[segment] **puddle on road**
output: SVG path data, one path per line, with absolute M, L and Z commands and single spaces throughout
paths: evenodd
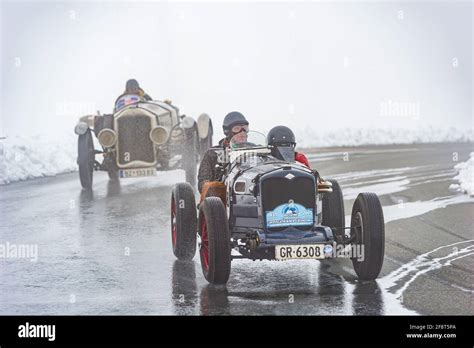
M 173 282 L 174 314 L 179 315 L 193 314 L 198 315 L 361 315 L 416 315 L 416 312 L 406 309 L 394 295 L 388 292 L 381 286 L 379 281 L 361 282 L 354 279 L 347 279 L 329 271 L 329 265 L 312 260 L 295 260 L 287 262 L 239 260 L 233 264 L 230 280 L 226 287 L 209 285 L 202 277 L 199 263 L 176 261 L 173 267 Z
M 234 263 L 230 279 L 227 287 L 215 287 L 208 284 L 201 278 L 202 285 L 198 301 L 194 301 L 195 311 L 183 305 L 175 306 L 175 314 L 179 315 L 189 313 L 209 315 L 419 315 L 416 311 L 407 308 L 402 304 L 404 291 L 419 277 L 430 272 L 450 265 L 454 261 L 474 255 L 474 240 L 468 240 L 438 247 L 419 256 L 383 277 L 372 282 L 360 282 L 354 276 L 341 276 L 336 268 L 341 267 L 344 273 L 353 272 L 345 266 L 336 265 L 334 271 L 329 271 L 331 260 L 324 264 L 310 260 L 294 260 L 285 262 L 240 260 Z M 180 274 L 187 281 L 185 290 L 194 289 L 195 293 L 192 297 L 197 298 L 198 287 L 195 279 L 196 273 L 200 274 L 200 265 L 192 263 L 196 268 L 188 265 L 188 271 L 192 269 L 193 275 Z M 455 288 L 472 294 L 473 290 L 460 287 Z M 173 285 L 173 290 L 180 292 L 180 288 Z M 190 286 L 190 280 L 194 285 Z

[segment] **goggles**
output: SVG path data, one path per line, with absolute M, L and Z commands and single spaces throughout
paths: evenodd
M 249 126 L 247 125 L 236 125 L 231 128 L 232 133 L 236 134 L 241 132 L 244 131 L 245 131 L 247 134 L 249 130 Z

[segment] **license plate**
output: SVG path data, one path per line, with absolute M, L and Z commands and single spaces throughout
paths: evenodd
M 325 257 L 324 249 L 325 245 L 323 244 L 317 244 L 315 245 L 279 245 L 275 246 L 275 258 L 279 260 L 294 259 L 324 259 Z
M 154 168 L 145 168 L 143 169 L 127 169 L 119 170 L 119 174 L 120 178 L 141 177 L 151 176 L 155 176 L 156 174 L 156 169 Z

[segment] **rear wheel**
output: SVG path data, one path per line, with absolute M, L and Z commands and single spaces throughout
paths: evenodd
M 200 204 L 199 219 L 199 233 L 201 238 L 200 249 L 199 248 L 202 268 L 205 278 L 212 284 L 223 284 L 227 283 L 229 277 L 231 266 L 231 255 L 230 234 L 224 205 L 219 197 L 208 197 Z
M 171 233 L 173 252 L 179 260 L 190 260 L 194 257 L 196 250 L 196 244 L 197 222 L 195 197 L 193 188 L 187 183 L 178 183 L 173 190 L 171 200 Z
M 383 264 L 384 254 L 385 239 L 383 210 L 379 200 L 375 193 L 360 193 L 356 199 L 352 210 L 351 223 L 351 232 L 355 234 L 355 244 L 362 247 L 360 249 L 361 253 L 359 258 L 355 257 L 352 260 L 354 268 L 360 280 L 372 280 L 376 279 L 380 272 Z
M 93 173 L 95 158 L 95 153 L 92 135 L 89 128 L 85 134 L 79 135 L 78 142 L 78 156 L 77 161 L 79 168 L 79 175 L 81 184 L 83 188 L 89 190 L 92 188 L 93 178 Z
M 334 231 L 334 235 L 344 237 L 345 229 L 345 224 L 344 201 L 342 191 L 337 181 L 333 179 L 329 179 L 325 181 L 331 182 L 333 191 L 329 193 L 324 193 L 322 201 L 322 225 L 330 227 Z

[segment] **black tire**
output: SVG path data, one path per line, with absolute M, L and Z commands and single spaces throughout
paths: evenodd
M 351 222 L 351 233 L 355 233 L 355 240 L 354 244 L 363 245 L 363 261 L 356 258 L 352 259 L 354 269 L 360 280 L 372 280 L 376 279 L 380 272 L 383 264 L 384 256 L 385 238 L 383 210 L 379 200 L 375 193 L 360 193 L 355 200 L 352 211 Z
M 169 170 L 169 159 L 166 158 L 166 159 L 159 158 L 158 161 L 159 165 L 160 163 L 161 170 Z
M 183 157 L 183 168 L 185 171 L 186 182 L 188 182 L 192 187 L 196 187 L 197 175 L 198 149 L 198 140 L 196 131 L 194 130 L 190 131 L 190 135 L 186 142 L 186 146 L 184 150 Z
M 84 189 L 88 190 L 92 189 L 93 178 L 93 174 L 95 158 L 95 152 L 92 135 L 89 128 L 86 133 L 79 136 L 78 141 L 78 156 L 77 161 L 79 168 L 79 175 L 81 184 Z
M 230 274 L 231 264 L 231 255 L 230 234 L 224 205 L 220 198 L 216 197 L 208 197 L 200 204 L 199 217 L 199 232 L 201 239 L 200 250 L 201 263 L 204 276 L 209 283 L 214 284 L 223 284 L 227 283 Z
M 336 236 L 344 237 L 345 229 L 345 222 L 344 201 L 342 191 L 337 181 L 333 179 L 329 179 L 325 181 L 328 181 L 332 183 L 332 193 L 323 193 L 322 206 L 322 225 L 330 227 L 333 231 Z
M 115 181 L 119 180 L 118 169 L 118 168 L 115 162 L 114 163 L 112 158 L 108 163 L 107 166 L 107 171 L 109 178 L 111 181 Z
M 192 260 L 196 252 L 197 217 L 196 214 L 197 210 L 193 188 L 187 183 L 176 184 L 172 192 L 171 203 L 171 233 L 173 253 L 180 260 Z
M 114 170 L 109 168 L 107 172 L 108 172 L 109 180 L 112 181 L 117 181 L 119 180 L 118 171 L 119 170 Z

